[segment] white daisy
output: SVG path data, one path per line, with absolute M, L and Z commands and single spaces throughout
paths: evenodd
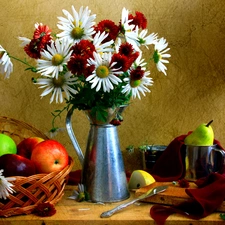
M 18 37 L 19 40 L 22 41 L 21 45 L 19 46 L 24 47 L 26 46 L 26 45 L 30 43 L 31 39 L 24 37 Z
M 68 41 L 64 40 L 60 41 L 59 39 L 56 39 L 56 41 L 51 43 L 51 46 L 47 46 L 47 50 L 42 50 L 41 55 L 42 59 L 38 59 L 37 62 L 37 68 L 38 72 L 45 76 L 52 76 L 52 78 L 56 77 L 57 80 L 58 78 L 58 74 L 63 71 L 63 65 L 67 65 L 66 64 L 70 57 L 72 53 L 72 51 L 70 51 L 70 47 L 71 47 Z
M 156 64 L 157 69 L 162 72 L 166 75 L 167 75 L 166 72 L 167 69 L 164 63 L 169 63 L 169 61 L 162 58 L 168 58 L 172 56 L 169 54 L 165 54 L 166 52 L 170 50 L 170 48 L 167 48 L 168 44 L 164 38 L 161 38 L 155 42 L 155 50 L 153 56 L 154 61 Z
M 93 44 L 95 47 L 96 52 L 100 53 L 105 52 L 111 52 L 115 50 L 110 46 L 115 42 L 112 40 L 105 43 L 102 43 L 104 39 L 108 36 L 108 34 L 104 32 L 102 33 L 98 32 L 94 37 L 93 40 Z
M 147 63 L 142 57 L 142 53 L 141 51 L 139 55 L 133 64 L 131 68 L 134 69 L 138 67 L 139 65 L 145 72 L 147 64 Z
M 117 75 L 121 74 L 123 72 L 118 69 L 113 69 L 113 66 L 117 63 L 114 63 L 110 64 L 112 56 L 111 52 L 107 53 L 103 53 L 101 56 L 99 53 L 94 52 L 94 59 L 90 58 L 89 60 L 88 58 L 88 66 L 90 66 L 94 65 L 95 69 L 91 75 L 86 78 L 86 82 L 87 81 L 93 84 L 91 86 L 92 89 L 96 87 L 96 91 L 99 91 L 102 87 L 104 92 L 109 92 L 114 89 L 113 84 L 118 85 L 118 83 L 122 82 L 120 78 Z
M 0 73 L 3 75 L 5 75 L 5 78 L 9 78 L 10 75 L 13 71 L 13 65 L 9 56 L 5 49 L 0 45 Z
M 73 190 L 73 191 L 72 195 L 67 198 L 74 200 L 81 201 L 85 200 L 85 189 L 83 184 L 78 183 L 78 190 Z
M 129 24 L 132 20 L 133 19 L 129 20 L 129 10 L 128 10 L 125 8 L 123 8 L 122 10 L 121 23 L 122 28 L 123 26 L 124 31 L 129 31 L 134 29 L 135 25 L 131 24 L 131 25 Z
M 15 192 L 13 188 L 12 189 L 13 185 L 13 184 L 9 182 L 11 181 L 15 181 L 16 179 L 17 178 L 11 177 L 5 178 L 2 173 L 3 173 L 3 170 L 0 170 L 0 199 L 7 199 L 8 196 L 9 198 L 9 194 L 13 194 L 11 193 Z
M 147 31 L 149 30 L 145 29 L 141 31 L 139 35 L 138 33 L 138 46 L 144 45 L 145 46 L 148 48 L 148 44 L 149 45 L 153 44 L 156 40 L 157 36 L 158 35 L 154 33 L 150 34 L 146 37 L 146 34 L 149 32 Z
M 59 127 L 55 128 L 52 128 L 49 132 L 48 131 L 46 135 L 50 137 L 52 139 L 57 135 L 60 133 L 67 131 L 66 130 L 66 128 L 64 127 L 57 128 Z
M 46 88 L 40 96 L 43 97 L 49 94 L 50 93 L 52 93 L 52 95 L 50 99 L 50 103 L 52 103 L 54 100 L 55 97 L 56 103 L 60 102 L 61 104 L 63 101 L 63 92 L 65 93 L 67 98 L 69 99 L 71 95 L 72 94 L 70 93 L 75 94 L 78 92 L 72 88 L 70 86 L 76 84 L 77 78 L 72 77 L 73 75 L 69 72 L 68 72 L 64 75 L 60 75 L 57 79 L 56 77 L 38 78 L 35 83 L 35 84 L 42 85 L 38 88 Z
M 114 43 L 115 47 L 113 48 L 115 48 L 115 52 L 118 53 L 119 51 L 120 46 L 122 43 L 122 42 L 121 38 L 117 37 Z
M 91 15 L 91 10 L 89 10 L 87 6 L 86 8 L 81 7 L 79 11 L 79 14 L 75 9 L 73 5 L 72 8 L 72 16 L 67 10 L 63 10 L 64 15 L 68 18 L 60 17 L 57 18 L 61 21 L 59 21 L 57 25 L 60 30 L 64 31 L 56 35 L 61 39 L 65 39 L 69 40 L 70 43 L 76 43 L 83 39 L 90 40 L 92 40 L 92 36 L 95 32 L 94 28 L 96 15 L 95 14 Z
M 124 78 L 124 82 L 128 83 L 124 86 L 123 87 L 122 93 L 129 94 L 131 93 L 132 97 L 133 98 L 139 97 L 137 98 L 141 99 L 140 93 L 142 93 L 145 97 L 145 92 L 150 92 L 150 91 L 147 87 L 147 86 L 151 86 L 153 85 L 153 81 L 151 77 L 148 77 L 148 76 L 150 73 L 150 71 L 146 71 L 142 69 L 143 71 L 143 77 L 140 79 L 136 80 L 132 80 L 131 77 L 132 76 Z
M 137 49 L 138 37 L 137 32 L 134 31 L 135 25 L 131 24 L 128 24 L 133 20 L 129 20 L 128 18 L 129 14 L 129 11 L 124 8 L 123 8 L 122 12 L 121 25 L 123 30 L 124 36 L 127 42 L 133 45 L 134 48 Z

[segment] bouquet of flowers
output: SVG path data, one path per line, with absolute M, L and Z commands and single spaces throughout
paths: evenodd
M 165 64 L 170 56 L 168 53 L 168 44 L 164 38 L 159 38 L 156 33 L 148 34 L 146 17 L 140 12 L 136 12 L 133 16 L 127 9 L 123 8 L 121 18 L 117 24 L 110 20 L 102 20 L 97 24 L 95 23 L 96 15 L 91 13 L 88 7 L 81 7 L 78 12 L 72 5 L 72 13 L 63 10 L 64 17 L 58 17 L 58 22 L 57 26 L 60 31 L 54 35 L 48 26 L 41 23 L 36 23 L 32 39 L 23 37 L 19 37 L 22 43 L 23 48 L 27 55 L 35 60 L 35 66 L 30 65 L 26 60 L 21 60 L 13 56 L 9 53 L 0 45 L 0 73 L 5 75 L 7 79 L 13 71 L 12 59 L 22 62 L 27 66 L 26 70 L 30 70 L 38 76 L 32 78 L 34 84 L 39 86 L 43 90 L 41 97 L 51 94 L 50 102 L 65 103 L 65 107 L 52 113 L 54 117 L 53 121 L 65 110 L 70 108 L 82 110 L 91 110 L 91 113 L 97 114 L 98 119 L 104 121 L 107 115 L 106 109 L 128 104 L 131 99 L 136 98 L 141 98 L 141 94 L 145 96 L 145 92 L 150 92 L 149 87 L 154 83 L 147 68 L 148 62 L 153 61 L 156 65 L 157 69 L 166 75 L 166 68 Z M 147 62 L 143 57 L 141 46 L 147 49 L 150 53 Z M 53 130 L 56 130 L 54 123 L 53 124 Z

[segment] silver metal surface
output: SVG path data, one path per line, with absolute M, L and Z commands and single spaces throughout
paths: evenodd
M 66 121 L 68 133 L 73 145 L 76 152 L 83 167 L 82 172 L 82 182 L 90 196 L 91 201 L 96 202 L 114 202 L 121 201 L 126 199 L 130 196 L 128 188 L 127 182 L 122 155 L 119 142 L 117 127 L 113 125 L 107 123 L 98 125 L 96 119 L 92 117 L 89 118 L 91 122 L 90 127 L 85 155 L 83 160 L 83 154 L 80 148 L 73 131 L 71 123 L 71 118 L 72 112 L 69 111 L 67 117 Z M 117 109 L 108 116 L 115 117 L 114 113 L 117 113 Z
M 84 158 L 83 152 L 82 151 L 74 134 L 71 122 L 71 117 L 73 113 L 72 107 L 68 112 L 66 118 L 66 124 L 67 132 L 69 136 L 75 150 L 77 154 L 79 160 L 82 166 L 83 166 Z
M 194 181 L 200 178 L 205 177 L 211 173 L 214 172 L 224 173 L 224 164 L 225 154 L 224 150 L 218 149 L 217 150 L 216 145 L 212 145 L 214 146 L 186 146 L 186 150 L 185 165 L 186 170 L 185 179 L 189 180 L 190 181 Z
M 112 209 L 102 213 L 100 216 L 102 218 L 106 218 L 111 216 L 115 213 L 133 204 L 138 201 L 142 200 L 149 197 L 161 192 L 165 191 L 168 187 L 169 186 L 161 186 L 154 188 L 149 190 L 149 191 L 142 195 L 130 201 L 117 206 L 118 207 L 116 207 Z

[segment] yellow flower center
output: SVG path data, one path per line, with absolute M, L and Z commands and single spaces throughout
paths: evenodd
M 108 67 L 107 67 L 103 65 L 102 65 L 98 67 L 96 71 L 97 76 L 101 78 L 104 78 L 108 76 L 109 75 L 109 71 Z
M 110 32 L 110 29 L 109 28 L 105 28 L 105 32 L 108 33 Z
M 54 87 L 62 87 L 65 81 L 64 77 L 63 76 L 59 76 L 58 79 L 54 78 L 53 79 L 53 83 Z
M 132 87 L 134 88 L 137 87 L 141 84 L 141 80 L 134 80 L 130 81 L 131 88 Z
M 59 54 L 55 54 L 52 58 L 52 63 L 55 67 L 56 66 L 60 65 L 63 61 L 64 57 L 63 59 L 63 56 Z
M 83 29 L 79 27 L 76 27 L 72 29 L 71 34 L 74 39 L 81 39 L 82 35 L 83 37 L 84 31 Z

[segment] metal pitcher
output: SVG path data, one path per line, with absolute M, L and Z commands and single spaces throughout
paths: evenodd
M 190 146 L 186 145 L 186 151 L 185 164 L 186 172 L 185 179 L 189 180 L 190 181 L 195 181 L 200 178 L 205 177 L 211 173 L 213 172 L 224 173 L 225 165 L 225 151 L 221 149 L 218 149 L 216 145 L 208 146 Z
M 110 122 L 118 112 L 123 110 L 123 108 L 111 109 L 111 107 L 108 111 L 108 116 L 107 121 L 103 123 L 97 120 L 95 116 L 91 115 L 90 111 L 85 111 L 89 119 L 90 123 L 90 127 L 86 149 L 84 158 L 83 153 L 78 143 L 73 131 L 71 121 L 71 117 L 73 113 L 73 109 L 70 109 L 67 114 L 66 121 L 66 126 L 68 134 L 71 140 L 80 162 L 82 166 L 82 179 L 81 183 L 85 186 L 86 190 L 90 196 L 90 200 L 94 202 L 115 202 L 124 200 L 129 198 L 130 194 L 129 194 L 126 176 L 124 168 L 124 164 L 120 147 L 118 135 L 117 128 L 116 126 L 110 124 Z

